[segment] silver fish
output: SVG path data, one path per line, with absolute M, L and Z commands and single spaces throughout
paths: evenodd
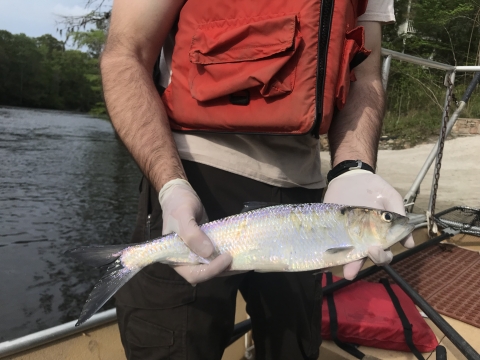
M 232 257 L 231 271 L 252 270 L 260 272 L 284 271 L 289 272 L 314 270 L 345 264 L 366 257 L 370 246 L 379 246 L 386 249 L 404 238 L 413 231 L 414 226 L 408 223 L 407 217 L 388 211 L 362 207 L 354 207 L 323 203 L 280 205 L 265 207 L 203 224 L 201 228 L 213 242 L 215 250 L 213 255 L 208 259 L 200 257 L 191 251 L 177 234 L 172 233 L 148 242 L 132 245 L 125 245 L 82 247 L 68 251 L 67 254 L 92 265 L 98 266 L 110 264 L 106 273 L 92 291 L 76 325 L 83 323 L 97 311 L 129 280 L 144 267 L 155 262 L 173 265 L 198 264 L 206 264 L 220 254 L 229 253 Z

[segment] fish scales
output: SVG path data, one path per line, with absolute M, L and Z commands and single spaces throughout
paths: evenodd
M 277 269 L 277 271 L 301 271 L 336 265 L 339 262 L 331 262 L 326 264 L 323 257 L 327 249 L 343 246 L 353 245 L 345 242 L 348 237 L 342 212 L 343 206 L 328 204 L 307 204 L 303 205 L 281 205 L 248 212 L 208 223 L 202 226 L 202 230 L 207 234 L 214 244 L 217 254 L 228 253 L 234 258 L 230 270 L 260 270 Z M 166 263 L 190 264 L 207 263 L 209 259 L 203 259 L 191 252 L 178 235 L 172 234 L 159 240 L 137 247 L 145 248 L 138 252 L 135 246 L 121 257 L 123 264 L 128 267 L 140 265 L 144 266 L 163 259 Z M 349 255 L 351 259 L 365 257 L 366 250 Z

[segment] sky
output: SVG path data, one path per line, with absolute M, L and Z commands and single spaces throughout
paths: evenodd
M 90 11 L 85 7 L 87 0 L 0 0 L 0 30 L 6 30 L 14 34 L 23 33 L 30 37 L 37 37 L 46 34 L 50 34 L 59 39 L 65 39 L 55 29 L 59 26 L 55 23 L 60 19 L 55 15 L 82 15 Z

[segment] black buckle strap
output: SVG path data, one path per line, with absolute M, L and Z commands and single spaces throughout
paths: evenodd
M 338 339 L 338 327 L 337 314 L 334 300 L 332 292 L 326 296 L 329 313 L 330 323 L 330 330 L 332 339 L 335 343 L 335 344 L 348 353 L 358 359 L 363 359 L 366 355 L 359 350 L 358 350 L 356 344 L 343 342 Z M 332 273 L 327 271 L 326 276 L 326 284 L 329 285 L 333 283 Z
M 383 284 L 387 291 L 399 316 L 403 326 L 404 330 L 405 340 L 412 353 L 414 354 L 416 358 L 420 360 L 424 360 L 424 357 L 416 347 L 413 341 L 413 335 L 412 326 L 409 321 L 406 315 L 401 306 L 398 298 L 391 287 L 389 280 L 385 278 L 380 279 L 380 283 Z

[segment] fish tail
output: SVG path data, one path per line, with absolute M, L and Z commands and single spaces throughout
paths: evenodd
M 100 280 L 99 280 L 90 294 L 82 310 L 78 320 L 75 326 L 79 326 L 87 320 L 99 310 L 113 295 L 135 275 L 141 270 L 141 267 L 130 269 L 123 266 L 120 260 L 117 260 L 108 267 L 106 272 Z
M 109 265 L 105 273 L 95 286 L 88 298 L 82 310 L 78 320 L 75 326 L 79 326 L 86 321 L 100 309 L 112 296 L 136 274 L 141 270 L 141 267 L 135 268 L 129 268 L 124 266 L 119 258 L 122 254 L 124 249 L 129 245 L 113 245 L 111 246 L 102 246 L 82 247 L 67 251 L 66 254 L 93 266 L 102 266 Z

